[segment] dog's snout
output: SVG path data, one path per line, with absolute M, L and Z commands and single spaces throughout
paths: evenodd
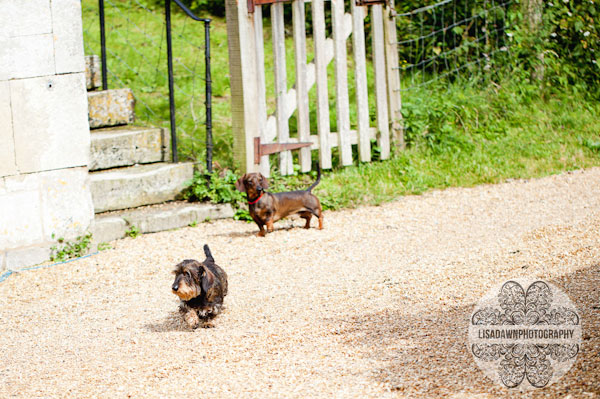
M 179 285 L 176 283 L 172 285 L 172 290 L 176 292 L 177 290 L 178 292 Z

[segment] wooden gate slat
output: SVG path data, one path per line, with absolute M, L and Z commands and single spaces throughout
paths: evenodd
M 309 105 L 308 98 L 307 66 L 306 53 L 305 11 L 304 0 L 294 0 L 292 4 L 293 31 L 296 71 L 296 81 L 294 89 L 297 107 L 297 123 L 298 137 L 300 142 L 308 142 L 310 134 Z M 300 171 L 307 172 L 311 170 L 311 150 L 308 146 L 299 150 L 299 155 Z M 291 100 L 288 104 L 290 107 Z
M 256 47 L 256 61 L 258 101 L 258 116 L 261 141 L 266 142 L 266 122 L 267 118 L 266 99 L 265 67 L 264 58 L 264 40 L 263 31 L 262 10 L 262 6 L 259 5 L 255 7 L 254 18 L 254 28 Z M 261 156 L 259 171 L 265 176 L 270 177 L 270 168 L 269 155 Z
M 276 129 L 276 119 L 274 115 L 270 115 L 267 119 L 265 133 L 267 141 L 271 141 L 275 139 L 277 134 Z M 297 106 L 297 96 L 295 88 L 290 88 L 286 96 L 286 102 L 288 106 L 288 117 L 291 117 Z M 309 62 L 306 67 L 306 72 L 307 92 L 312 88 L 316 81 L 315 74 L 315 66 L 314 62 Z M 325 58 L 328 65 L 334 58 L 334 42 L 330 37 L 325 40 Z M 352 32 L 352 16 L 349 12 L 344 15 L 344 40 L 347 40 Z
M 276 114 L 277 138 L 279 143 L 285 143 L 289 142 L 289 128 L 286 105 L 287 83 L 286 68 L 285 45 L 284 14 L 283 3 L 273 3 L 271 7 L 272 37 L 274 60 L 274 68 L 276 103 Z M 279 168 L 282 175 L 287 175 L 293 173 L 292 156 L 290 151 L 283 151 L 279 153 Z
M 359 152 L 359 160 L 363 162 L 369 162 L 371 159 L 370 140 L 368 136 L 369 121 L 368 92 L 366 72 L 366 56 L 364 30 L 364 8 L 361 6 L 356 6 L 355 1 L 351 1 L 353 28 L 353 32 L 352 37 L 355 66 L 355 81 L 357 101 L 357 123 L 359 138 L 358 148 Z
M 344 36 L 344 0 L 332 0 L 332 17 L 335 67 L 336 83 L 335 87 L 336 93 L 336 106 L 337 128 L 339 140 L 339 149 L 340 163 L 345 166 L 352 164 L 352 148 L 347 136 L 350 128 L 348 84 L 347 71 L 347 59 L 346 40 Z
M 402 128 L 400 72 L 397 68 L 399 61 L 397 45 L 396 20 L 394 16 L 395 11 L 394 0 L 388 0 L 384 12 L 384 25 L 385 47 L 388 95 L 389 115 L 391 120 L 392 134 L 395 146 L 404 147 L 404 140 Z
M 384 43 L 382 4 L 376 4 L 371 7 L 372 44 L 374 72 L 375 74 L 375 92 L 376 108 L 377 126 L 379 133 L 377 140 L 380 148 L 380 159 L 388 159 L 390 154 L 389 126 L 388 113 L 386 75 L 386 69 Z
M 329 145 L 329 135 L 330 131 L 327 77 L 327 67 L 328 63 L 326 59 L 325 44 L 326 41 L 325 30 L 324 7 L 323 0 L 313 0 L 311 7 L 313 23 L 313 37 L 315 48 L 315 69 L 317 96 L 317 128 L 319 136 L 319 143 L 320 147 L 319 154 L 319 159 L 321 168 L 326 169 L 331 169 L 331 149 Z

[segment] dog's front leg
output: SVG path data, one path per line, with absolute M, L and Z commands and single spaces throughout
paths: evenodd
M 267 231 L 268 232 L 270 233 L 274 231 L 274 223 L 272 218 L 270 218 L 266 221 Z
M 264 225 L 260 224 L 259 227 L 260 231 L 259 229 L 258 236 L 260 237 L 264 237 L 266 234 L 266 232 L 264 228 Z
M 184 314 L 183 318 L 190 328 L 194 329 L 198 327 L 200 323 L 200 319 L 196 311 L 196 310 L 189 308 Z

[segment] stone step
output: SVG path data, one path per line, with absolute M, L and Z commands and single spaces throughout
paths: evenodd
M 86 70 L 85 68 L 86 82 L 86 86 L 88 91 L 94 90 L 102 86 L 102 82 L 101 61 L 99 56 L 95 55 L 89 55 L 85 57 L 85 62 Z
M 93 171 L 112 168 L 159 162 L 169 162 L 171 157 L 170 135 L 167 129 L 126 126 L 104 128 L 91 131 L 91 148 L 89 169 Z
M 90 173 L 92 199 L 96 213 L 130 208 L 159 203 L 176 199 L 184 187 L 184 183 L 193 177 L 193 163 L 154 163 L 94 172 Z
M 130 124 L 134 122 L 134 99 L 132 91 L 128 88 L 122 89 L 115 89 L 103 91 L 88 92 L 88 108 L 89 124 L 91 129 Z
M 191 203 L 178 201 L 124 210 L 96 214 L 91 230 L 93 237 L 93 249 L 96 249 L 98 244 L 107 242 L 122 238 L 134 227 L 141 233 L 151 233 L 180 228 L 216 219 L 229 218 L 234 215 L 234 211 L 229 204 Z

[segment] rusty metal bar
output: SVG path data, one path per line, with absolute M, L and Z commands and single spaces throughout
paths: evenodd
M 303 142 L 299 143 L 277 143 L 261 144 L 261 140 L 260 137 L 254 137 L 254 164 L 260 164 L 260 160 L 261 156 L 268 155 L 284 151 L 293 150 L 311 146 L 312 143 Z

